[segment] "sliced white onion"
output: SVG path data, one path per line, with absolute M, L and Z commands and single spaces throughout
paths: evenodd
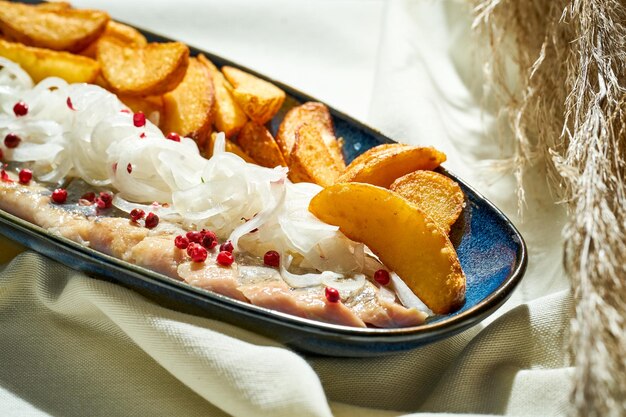
M 261 210 L 258 214 L 248 221 L 236 228 L 231 234 L 229 238 L 236 251 L 238 248 L 238 244 L 239 240 L 242 236 L 251 232 L 252 231 L 261 227 L 274 215 L 276 210 L 285 202 L 286 190 L 285 183 L 286 179 L 284 177 L 276 181 L 271 182 L 270 191 L 273 200 Z
M 322 274 L 322 283 L 327 286 L 332 287 L 338 290 L 342 297 L 346 297 L 359 290 L 366 284 L 366 278 L 364 274 L 355 274 L 349 277 L 334 272 L 324 271 Z
M 400 277 L 396 273 L 392 272 L 390 274 L 391 279 L 391 283 L 399 299 L 404 306 L 408 308 L 412 308 L 413 307 L 421 311 L 425 312 L 429 315 L 433 315 L 433 312 L 425 305 L 421 299 L 419 299 Z
M 285 259 L 280 263 L 280 270 L 281 276 L 290 287 L 295 288 L 301 288 L 321 285 L 323 281 L 323 276 L 321 273 L 293 274 L 288 271 L 288 267 L 289 267 L 292 261 L 292 257 L 289 255 L 285 256 L 281 256 L 281 259 Z
M 33 87 L 33 81 L 26 71 L 25 71 L 17 64 L 3 57 L 0 57 L 0 66 L 2 67 L 0 70 L 0 84 L 12 87 L 17 86 L 23 89 L 28 89 Z
M 224 133 L 223 132 L 219 132 L 216 136 L 213 149 L 213 154 L 211 155 L 217 155 L 225 152 L 226 138 Z
M 379 292 L 378 294 L 381 299 L 391 303 L 395 302 L 396 298 L 396 293 L 390 289 L 386 286 L 378 285 Z

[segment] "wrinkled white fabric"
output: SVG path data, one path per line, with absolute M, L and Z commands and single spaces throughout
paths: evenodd
M 300 355 L 268 339 L 226 324 L 166 309 L 123 287 L 91 278 L 30 251 L 16 256 L 20 248 L 4 238 L 0 238 L 0 371 L 0 416 L 332 416 L 469 415 L 484 414 L 540 416 L 565 414 L 572 372 L 566 353 L 567 333 L 572 301 L 561 265 L 563 210 L 553 205 L 540 167 L 527 182 L 527 202 L 523 223 L 518 216 L 512 177 L 485 170 L 482 162 L 507 155 L 506 139 L 500 140 L 493 118 L 498 109 L 481 108 L 481 40 L 470 35 L 470 12 L 463 0 L 430 1 L 338 0 L 186 1 L 140 1 L 76 1 L 77 6 L 107 9 L 114 17 L 190 43 L 247 65 L 330 103 L 381 130 L 393 138 L 409 143 L 434 145 L 448 153 L 447 168 L 466 179 L 505 212 L 517 224 L 529 247 L 529 265 L 525 278 L 506 305 L 480 325 L 447 340 L 393 356 L 363 359 L 328 358 Z

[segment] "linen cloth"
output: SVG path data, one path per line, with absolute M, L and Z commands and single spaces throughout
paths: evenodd
M 105 9 L 117 18 L 176 38 L 240 62 L 320 98 L 384 131 L 391 137 L 407 143 L 433 145 L 448 153 L 447 168 L 461 175 L 501 208 L 519 226 L 529 248 L 528 272 L 508 303 L 484 323 L 447 340 L 390 357 L 359 359 L 331 358 L 302 355 L 266 338 L 224 323 L 170 311 L 125 288 L 92 278 L 27 250 L 1 237 L 0 244 L 0 416 L 336 416 L 465 415 L 486 414 L 542 416 L 566 413 L 572 372 L 566 348 L 572 301 L 561 263 L 563 211 L 552 203 L 541 169 L 537 167 L 528 181 L 523 223 L 518 215 L 514 184 L 509 174 L 498 175 L 484 167 L 484 161 L 506 156 L 508 148 L 493 117 L 498 111 L 481 98 L 481 55 L 484 42 L 470 33 L 470 11 L 463 1 L 320 0 L 316 1 L 138 1 L 131 2 L 77 1 L 78 6 Z

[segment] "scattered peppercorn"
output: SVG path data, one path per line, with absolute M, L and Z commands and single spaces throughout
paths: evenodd
M 156 214 L 151 212 L 146 216 L 145 221 L 145 227 L 149 229 L 155 228 L 159 223 L 159 218 Z
M 278 252 L 273 250 L 269 250 L 271 251 L 267 251 L 264 255 L 264 264 L 270 266 L 274 267 L 278 267 L 280 264 L 280 256 Z
M 14 114 L 18 117 L 25 116 L 28 112 L 28 106 L 25 102 L 21 101 L 20 101 L 15 104 L 13 108 Z
M 227 251 L 223 251 L 219 252 L 216 259 L 217 263 L 223 266 L 231 266 L 234 261 L 234 257 L 232 253 Z
M 203 230 L 201 233 L 202 233 L 202 237 L 201 244 L 207 249 L 213 249 L 216 245 L 217 247 L 218 242 L 216 234 L 214 232 L 210 231 Z
M 390 275 L 388 271 L 383 269 L 378 269 L 374 274 L 374 280 L 377 282 L 382 285 L 387 285 L 390 281 Z
M 33 175 L 31 170 L 27 169 L 21 169 L 18 175 L 19 181 L 19 182 L 24 185 L 28 185 L 29 184 L 31 180 Z
M 136 208 L 130 211 L 130 217 L 133 222 L 137 222 L 142 219 L 144 218 L 145 214 L 144 210 Z
M 201 232 L 197 231 L 190 231 L 186 233 L 186 236 L 189 241 L 189 242 L 198 243 L 198 244 L 202 242 L 202 240 L 203 236 Z
M 85 200 L 92 203 L 95 202 L 96 196 L 94 192 L 88 192 L 84 194 L 81 197 L 82 200 Z
M 325 290 L 325 296 L 329 303 L 336 303 L 340 301 L 340 295 L 337 289 L 330 287 L 326 287 Z
M 141 127 L 145 126 L 146 122 L 146 117 L 144 113 L 142 112 L 138 112 L 133 115 L 133 123 L 135 127 Z
M 187 249 L 190 243 L 188 239 L 185 236 L 179 235 L 177 236 L 176 237 L 174 243 L 177 248 L 182 249 Z
M 193 242 L 188 244 L 187 250 L 187 254 L 189 255 L 193 262 L 199 262 L 197 263 L 203 262 L 206 260 L 208 253 L 206 249 L 199 244 Z
M 66 202 L 68 193 L 66 192 L 68 191 L 62 188 L 59 188 L 54 190 L 51 197 L 53 202 L 57 204 L 62 204 Z
M 221 251 L 219 252 L 224 251 L 230 252 L 232 253 L 234 249 L 234 247 L 231 241 L 230 240 L 226 242 L 221 244 L 219 250 Z
M 11 149 L 15 148 L 20 144 L 21 140 L 21 138 L 17 135 L 13 133 L 10 133 L 5 136 L 4 143 L 7 148 L 11 148 Z

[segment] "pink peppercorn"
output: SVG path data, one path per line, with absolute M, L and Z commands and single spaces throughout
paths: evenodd
M 62 204 L 66 202 L 68 193 L 67 194 L 67 190 L 60 188 L 54 190 L 51 197 L 52 201 L 57 204 Z
M 337 289 L 330 287 L 326 287 L 325 290 L 325 296 L 329 303 L 336 303 L 340 301 L 340 295 Z
M 273 250 L 270 250 L 265 253 L 264 257 L 264 261 L 265 265 L 271 266 L 274 267 L 278 267 L 280 264 L 280 257 L 279 253 Z
M 149 229 L 155 228 L 159 223 L 159 216 L 151 212 L 146 216 L 145 223 L 145 227 Z
M 31 180 L 33 175 L 31 170 L 27 169 L 21 169 L 18 175 L 19 181 L 19 182 L 24 185 L 28 185 L 29 184 Z
M 219 252 L 216 259 L 217 263 L 223 266 L 231 266 L 234 261 L 234 257 L 232 253 L 227 251 L 223 251 Z
M 174 243 L 177 248 L 182 249 L 187 249 L 190 243 L 188 239 L 185 236 L 179 235 L 177 236 L 176 237 Z
M 194 262 L 200 263 L 205 261 L 208 255 L 208 253 L 206 249 L 200 245 L 192 242 L 188 245 L 187 249 L 187 253 Z
M 374 280 L 380 284 L 385 285 L 389 284 L 390 280 L 390 276 L 389 272 L 383 269 L 378 269 L 374 274 Z

